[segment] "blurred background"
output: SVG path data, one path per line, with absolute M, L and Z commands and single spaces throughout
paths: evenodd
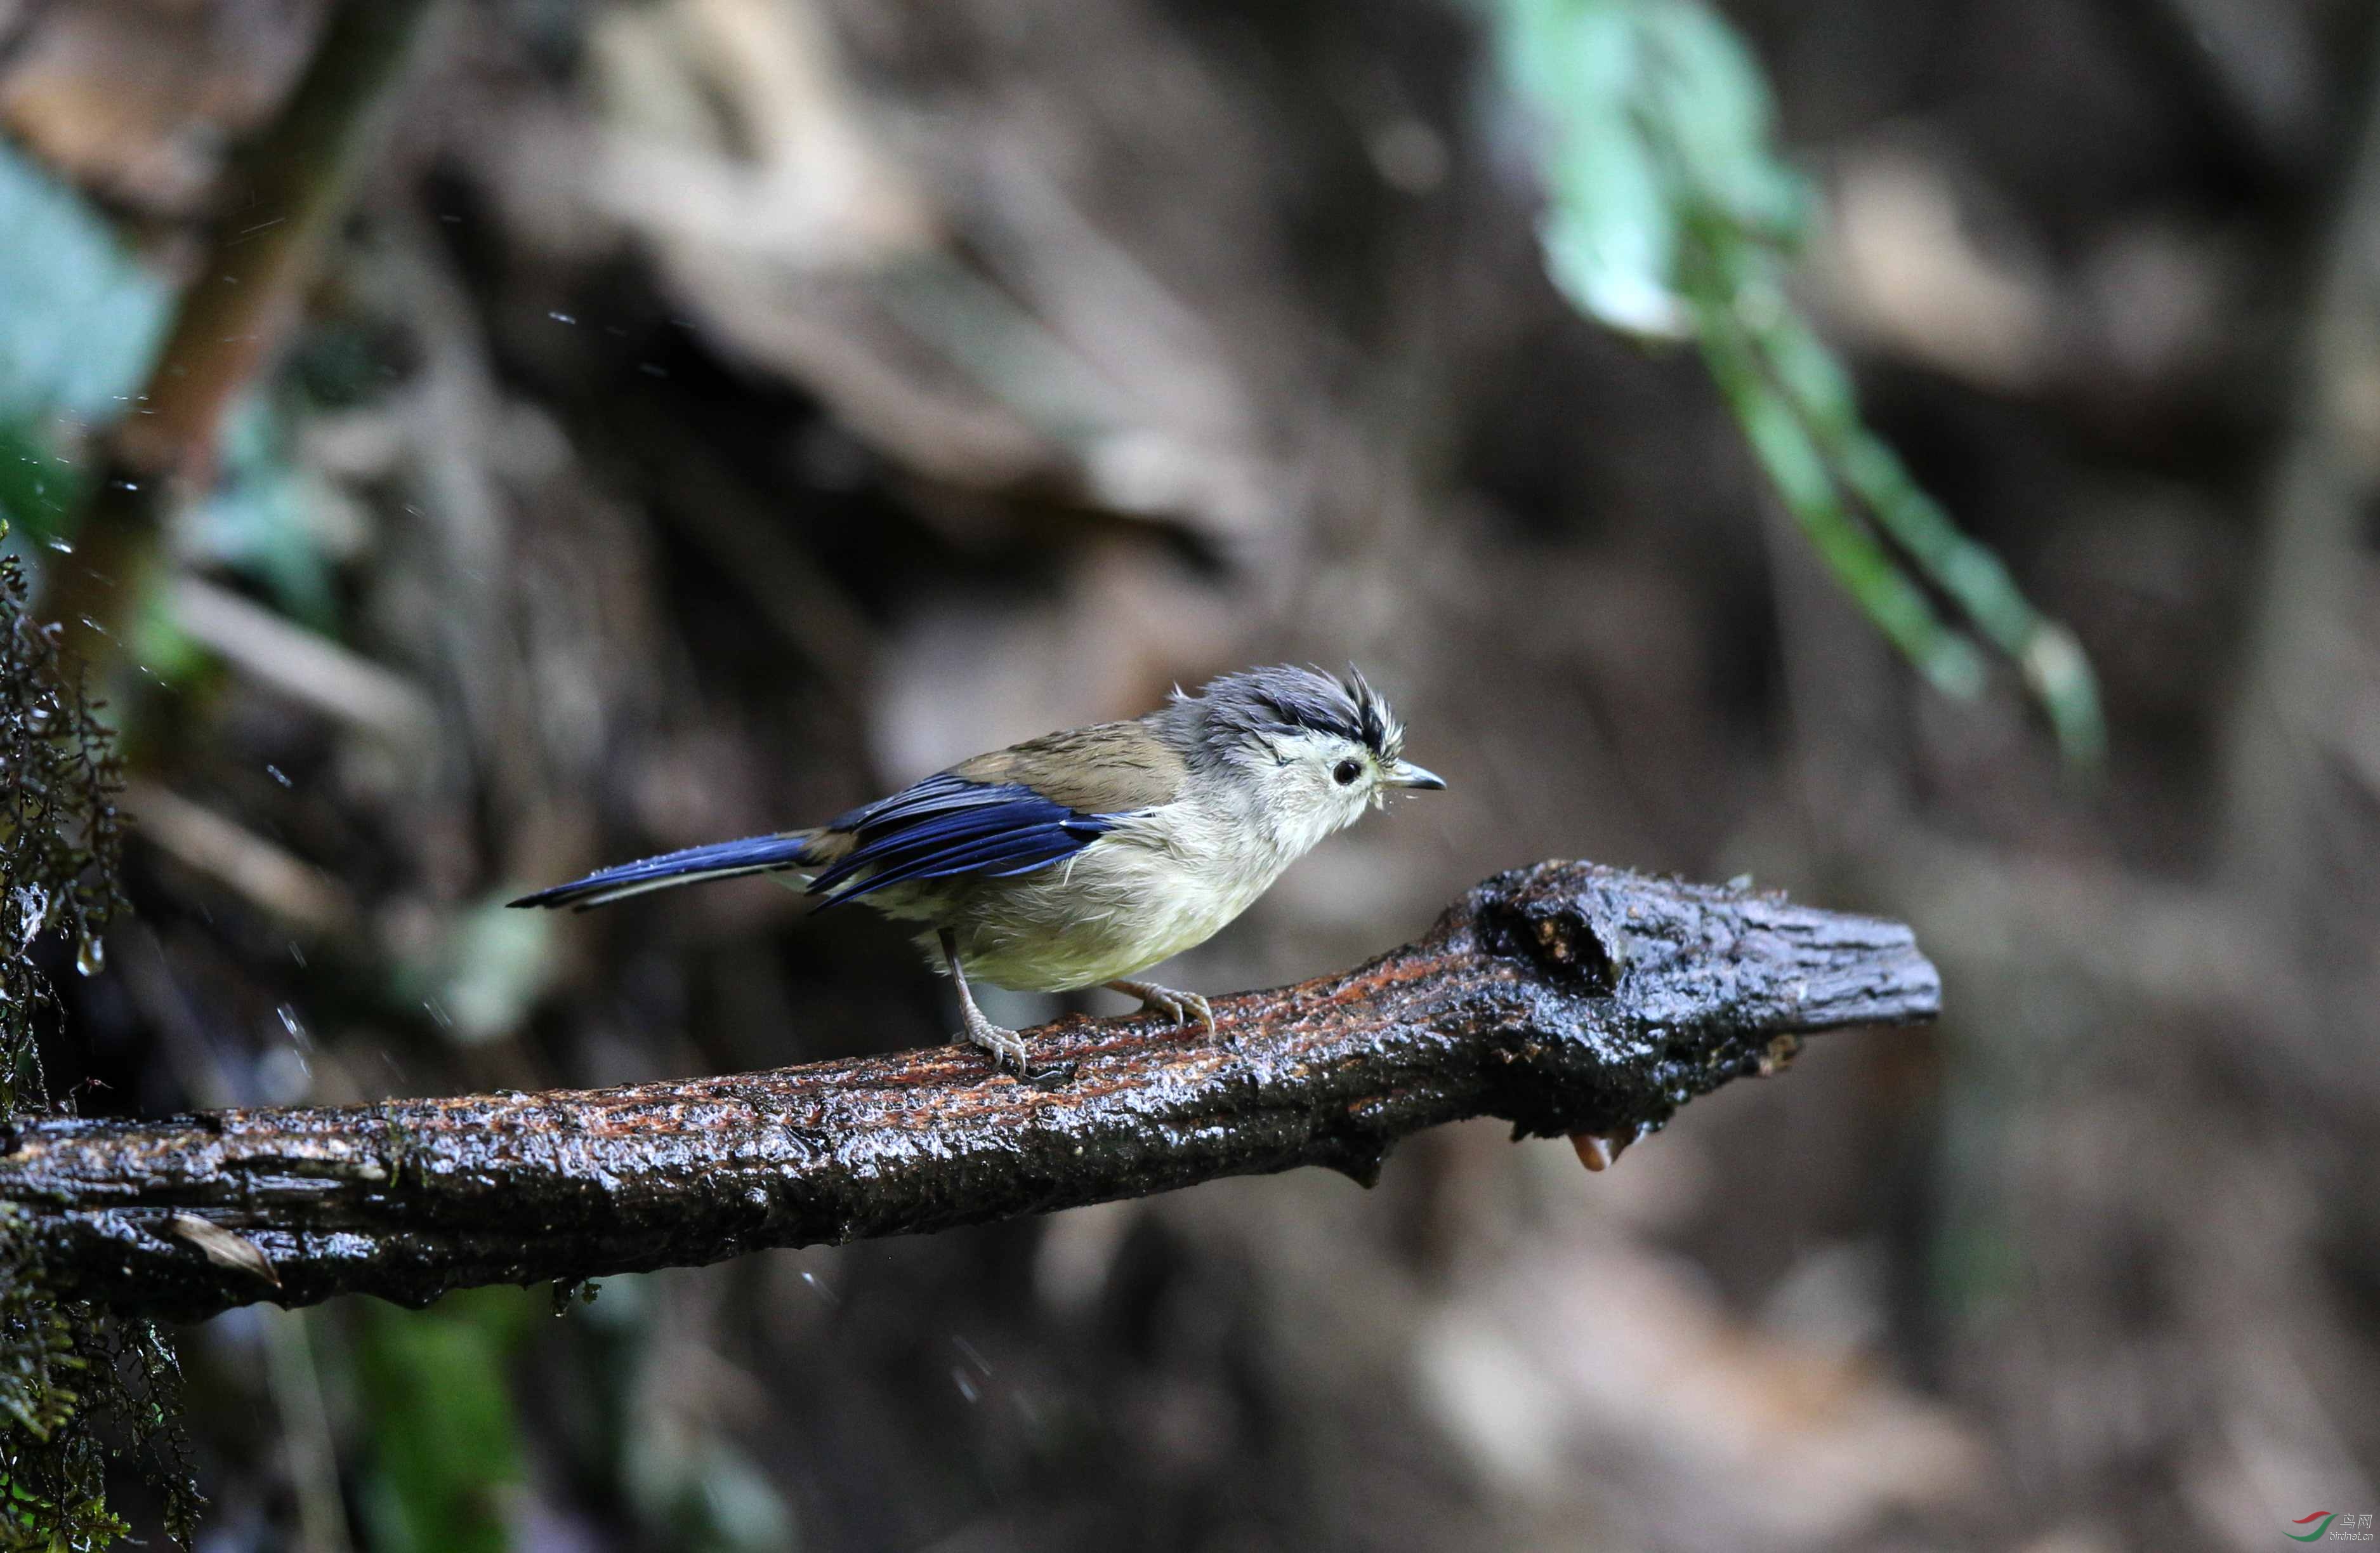
M 1318 974 L 1408 938 L 1487 873 L 1555 855 L 1725 879 L 1911 920 L 1947 976 L 1939 1026 L 1819 1038 L 1788 1076 L 1705 1098 L 1603 1176 L 1485 1122 L 1413 1139 L 1370 1192 L 1316 1170 L 986 1229 L 612 1280 L 560 1318 L 546 1289 L 232 1314 L 181 1334 L 207 1549 L 616 1549 L 2269 1548 L 2307 1512 L 2380 1513 L 2380 38 L 2353 0 L 1644 0 L 1684 42 L 1658 71 L 1585 24 L 1631 6 L 1441 0 L 0 0 L 0 506 L 54 615 L 82 620 L 127 756 L 129 897 L 46 1062 L 89 1114 L 633 1082 L 945 1040 L 955 1009 L 896 927 L 747 880 L 556 921 L 501 911 L 518 891 L 655 850 L 817 821 L 957 758 L 1261 661 L 1359 662 L 1452 787 L 1331 841 L 1168 980 L 1211 991 Z M 1854 387 L 1875 440 L 1828 446 L 1868 516 L 1793 483 L 1793 440 L 1747 441 L 1782 392 L 1815 424 Z M 1929 544 L 1920 487 L 1993 555 Z M 1851 374 L 1786 371 L 1803 318 Z

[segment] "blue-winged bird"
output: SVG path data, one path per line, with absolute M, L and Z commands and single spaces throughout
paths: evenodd
M 1293 861 L 1398 789 L 1443 789 L 1441 778 L 1402 759 L 1402 729 L 1384 702 L 1353 668 L 1345 679 L 1286 665 L 1229 674 L 1140 718 L 1052 733 L 963 762 L 819 827 L 705 845 L 605 870 L 511 902 L 522 907 L 592 907 L 659 888 L 758 873 L 798 872 L 826 907 L 861 899 L 892 918 L 929 924 L 919 945 L 943 960 L 958 989 L 967 1037 L 1021 1072 L 1024 1041 L 982 1014 L 967 986 L 968 972 L 1012 990 L 1060 992 L 1101 984 L 1213 1031 L 1205 997 L 1128 978 L 1205 940 L 1247 908 Z

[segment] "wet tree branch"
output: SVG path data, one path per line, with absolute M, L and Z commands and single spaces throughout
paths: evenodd
M 1040 1071 L 1023 1081 L 997 1073 L 971 1048 L 941 1047 L 728 1076 L 590 1091 L 500 1094 L 343 1108 L 227 1110 L 148 1121 L 52 1119 L 20 1123 L 0 1156 L 0 1240 L 16 1266 L 57 1294 L 118 1309 L 193 1318 L 259 1299 L 296 1305 L 359 1291 L 414 1304 L 465 1285 L 561 1279 L 711 1262 L 756 1249 L 938 1229 L 1318 1163 L 1369 1182 L 1397 1138 L 1483 1113 L 1512 1120 L 1518 1132 L 1629 1140 L 1730 1078 L 1771 1071 L 1814 1030 L 1932 1019 L 1940 984 L 1906 927 L 1729 889 L 1653 879 L 1585 863 L 1551 862 L 1490 878 L 1448 911 L 1427 936 L 1345 973 L 1214 1000 L 1223 1039 L 1208 1042 L 1152 1017 L 1063 1020 L 1029 1033 Z

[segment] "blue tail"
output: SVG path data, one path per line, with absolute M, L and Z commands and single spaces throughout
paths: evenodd
M 587 908 L 605 904 L 643 892 L 707 880 L 799 867 L 810 862 L 815 833 L 792 832 L 704 845 L 602 870 L 574 882 L 553 887 L 508 902 L 512 907 Z

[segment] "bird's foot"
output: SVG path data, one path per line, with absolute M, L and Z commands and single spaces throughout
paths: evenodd
M 988 1051 L 997 1068 L 1005 1070 L 1020 1077 L 1026 1074 L 1026 1046 L 1023 1038 L 1016 1031 L 995 1024 L 970 1005 L 966 1009 L 965 1033 L 967 1041 Z
M 1170 1016 L 1178 1024 L 1186 1026 L 1195 1021 L 1211 1037 L 1217 1033 L 1217 1025 L 1208 999 L 1200 994 L 1169 988 L 1157 984 L 1119 979 L 1106 984 L 1109 989 L 1138 998 L 1146 1010 L 1154 1010 Z

